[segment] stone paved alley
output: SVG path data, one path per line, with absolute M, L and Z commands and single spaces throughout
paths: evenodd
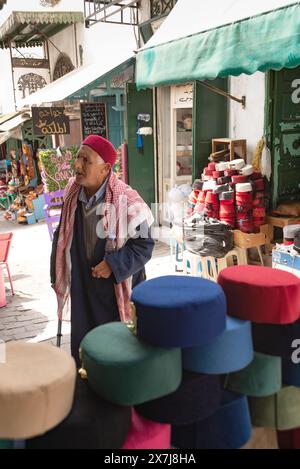
M 49 272 L 49 260 L 51 249 L 51 245 L 46 224 L 42 222 L 32 225 L 22 225 L 5 221 L 0 212 L 0 232 L 14 232 L 9 258 L 9 264 L 16 296 L 12 297 L 6 272 L 4 272 L 7 300 L 7 306 L 0 309 L 0 339 L 5 341 L 16 340 L 23 340 L 33 342 L 47 341 L 55 344 L 57 327 L 56 308 L 56 301 L 54 293 L 50 287 Z M 173 273 L 173 269 L 168 245 L 157 241 L 152 260 L 147 265 L 147 277 L 151 278 L 162 275 Z M 69 321 L 64 321 L 62 344 L 67 349 L 69 344 Z

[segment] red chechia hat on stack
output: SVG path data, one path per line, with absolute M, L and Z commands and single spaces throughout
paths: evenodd
M 227 268 L 221 271 L 218 278 L 218 282 L 224 290 L 227 300 L 228 314 L 235 317 L 245 320 L 250 320 L 257 323 L 282 324 L 289 324 L 295 322 L 300 316 L 300 279 L 288 272 L 261 266 L 243 265 L 245 266 L 235 266 Z

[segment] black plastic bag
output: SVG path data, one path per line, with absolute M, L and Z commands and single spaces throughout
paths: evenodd
M 224 257 L 233 247 L 233 233 L 229 225 L 218 220 L 209 218 L 204 215 L 200 215 L 196 214 L 188 219 L 186 219 L 183 225 L 183 236 L 186 248 L 188 250 L 196 254 L 203 256 L 211 256 L 217 258 Z

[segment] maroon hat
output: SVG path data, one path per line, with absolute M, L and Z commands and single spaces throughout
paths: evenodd
M 82 145 L 88 146 L 96 152 L 105 162 L 110 163 L 112 167 L 115 163 L 117 158 L 117 154 L 116 150 L 112 144 L 112 143 L 100 136 L 96 135 L 89 135 L 84 141 L 83 139 Z

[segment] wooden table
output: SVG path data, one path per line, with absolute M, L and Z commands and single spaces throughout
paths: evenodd
M 274 227 L 277 227 L 283 229 L 285 226 L 294 224 L 298 222 L 300 222 L 300 217 L 282 217 L 268 216 L 267 219 L 268 228 L 269 236 L 269 240 L 270 244 L 274 243 Z

